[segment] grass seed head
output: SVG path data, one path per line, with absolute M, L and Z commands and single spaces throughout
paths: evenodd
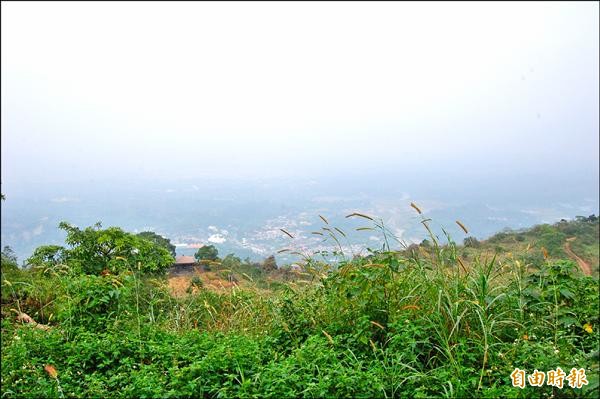
M 294 238 L 290 233 L 283 229 L 279 229 L 288 236 L 293 239 Z
M 456 224 L 466 233 L 464 234 L 468 234 L 468 230 L 467 229 L 460 221 L 456 220 Z
M 411 202 L 410 205 L 413 208 L 419 213 L 417 214 L 422 214 L 422 211 L 420 209 L 415 203 Z
M 335 343 L 334 342 L 332 338 L 326 331 L 322 330 L 322 332 L 326 337 L 329 343 L 331 344 Z

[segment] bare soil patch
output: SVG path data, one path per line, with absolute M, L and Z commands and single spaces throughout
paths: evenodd
M 577 237 L 571 237 L 566 240 L 564 247 L 566 253 L 571 257 L 575 259 L 583 273 L 588 276 L 592 276 L 592 271 L 590 265 L 581 258 L 575 254 L 572 250 L 570 246 L 570 242 L 574 241 Z
M 239 283 L 229 281 L 220 277 L 214 272 L 209 272 L 201 271 L 198 267 L 186 273 L 181 273 L 181 272 L 169 276 L 168 281 L 169 288 L 173 296 L 180 297 L 197 292 L 201 289 L 207 289 L 217 291 L 227 290 L 239 285 Z M 198 277 L 202 282 L 202 288 L 195 287 L 191 287 L 191 293 L 189 290 L 193 277 Z

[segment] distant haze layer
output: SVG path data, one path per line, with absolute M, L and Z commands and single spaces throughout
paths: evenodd
M 3 3 L 2 11 L 2 183 L 25 184 L 32 194 L 38 181 L 128 178 L 279 177 L 293 176 L 316 177 L 359 170 L 377 172 L 387 168 L 427 174 L 479 169 L 493 180 L 498 173 L 519 177 L 523 174 L 598 173 L 599 44 L 598 3 L 323 3 L 230 3 Z
M 599 2 L 385 3 L 284 3 L 98 2 L 83 3 L 1 2 L 1 188 L 7 199 L 2 205 L 2 245 L 12 245 L 23 259 L 39 244 L 63 242 L 57 225 L 62 219 L 83 227 L 99 221 L 134 231 L 153 229 L 193 252 L 192 244 L 213 243 L 223 252 L 231 251 L 259 258 L 288 245 L 279 229 L 292 229 L 302 247 L 330 245 L 309 234 L 318 227 L 318 213 L 335 219 L 339 226 L 355 231 L 345 212 L 371 212 L 407 241 L 422 240 L 423 229 L 409 205 L 413 200 L 460 239 L 454 220 L 461 219 L 476 237 L 484 237 L 506 227 L 518 228 L 598 212 L 599 112 Z M 381 236 L 353 234 L 344 245 L 381 245 Z
M 342 229 L 346 235 L 341 244 L 348 254 L 363 253 L 368 248 L 380 249 L 385 240 L 380 231 L 356 231 L 359 227 L 373 226 L 367 219 L 344 217 L 354 212 L 360 212 L 382 220 L 391 233 L 407 245 L 428 238 L 419 216 L 409 204 L 416 203 L 424 213 L 424 217 L 432 219 L 431 226 L 443 241 L 442 226 L 459 243 L 467 236 L 454 221 L 459 220 L 469 229 L 469 235 L 482 239 L 507 227 L 515 229 L 598 213 L 598 182 L 585 176 L 568 178 L 525 176 L 490 180 L 466 175 L 438 174 L 421 181 L 418 175 L 390 174 L 370 175 L 356 174 L 326 179 L 233 179 L 153 180 L 129 182 L 100 181 L 77 184 L 39 184 L 33 197 L 26 191 L 13 190 L 2 206 L 2 245 L 10 245 L 22 261 L 40 244 L 63 244 L 64 233 L 56 228 L 62 219 L 83 228 L 100 221 L 106 226 L 119 226 L 131 232 L 150 230 L 165 236 L 178 245 L 177 253 L 191 255 L 199 245 L 215 245 L 223 256 L 230 253 L 259 260 L 285 248 L 292 248 L 310 253 L 319 250 L 336 250 L 336 243 L 311 233 L 325 227 L 319 215 L 323 216 L 335 227 Z M 283 252 L 277 256 L 280 263 L 294 261 Z M 295 237 L 292 241 L 279 229 L 285 229 Z M 392 248 L 400 249 L 402 244 L 392 239 Z

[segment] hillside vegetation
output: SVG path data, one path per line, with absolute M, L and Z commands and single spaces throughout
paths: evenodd
M 573 221 L 562 220 L 554 224 L 544 224 L 521 230 L 514 230 L 506 229 L 485 240 L 479 241 L 473 237 L 467 237 L 463 240 L 464 245 L 458 251 L 463 261 L 469 261 L 479 256 L 490 258 L 495 256 L 498 263 L 504 263 L 516 260 L 535 268 L 546 260 L 553 261 L 567 259 L 576 260 L 572 254 L 577 256 L 590 266 L 591 273 L 598 278 L 599 264 L 599 238 L 600 234 L 598 217 L 592 215 L 588 217 L 577 216 Z M 570 247 L 571 254 L 565 249 Z
M 519 231 L 503 232 L 481 242 L 469 236 L 464 225 L 464 245 L 458 245 L 446 234 L 443 241 L 431 231 L 428 219 L 421 219 L 430 237 L 420 245 L 402 246 L 380 221 L 365 214 L 347 215 L 363 219 L 383 236 L 384 247 L 363 257 L 347 258 L 341 249 L 333 253 L 338 262 L 326 262 L 315 256 L 302 253 L 301 269 L 275 268 L 273 259 L 256 265 L 233 256 L 208 261 L 188 275 L 169 276 L 188 286 L 175 294 L 165 267 L 172 257 L 162 241 L 135 236 L 114 228 L 103 230 L 98 226 L 82 230 L 64 223 L 68 234 L 66 247 L 42 247 L 28 261 L 30 269 L 20 269 L 8 250 L 2 255 L 2 397 L 258 397 L 289 398 L 304 397 L 597 397 L 599 384 L 598 218 L 592 217 Z M 559 367 L 568 375 L 573 368 L 584 369 L 588 383 L 572 388 L 566 378 L 562 387 L 549 385 L 514 387 L 510 376 L 517 367 L 529 375 L 536 370 L 547 372 Z M 586 276 L 564 248 L 569 241 L 572 252 L 590 264 L 595 275 Z M 336 241 L 344 234 L 323 218 L 323 232 Z M 289 252 L 295 252 L 291 235 Z

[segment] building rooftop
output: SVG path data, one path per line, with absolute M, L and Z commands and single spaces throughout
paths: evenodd
M 194 257 L 190 256 L 177 256 L 176 259 L 175 264 L 189 264 L 196 263 L 196 261 Z

